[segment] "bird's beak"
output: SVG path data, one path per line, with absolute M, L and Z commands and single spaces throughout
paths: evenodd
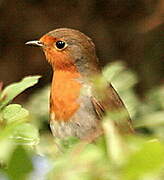
M 45 45 L 43 43 L 37 40 L 32 40 L 34 41 L 29 41 L 24 44 L 29 45 L 40 47 L 43 47 Z

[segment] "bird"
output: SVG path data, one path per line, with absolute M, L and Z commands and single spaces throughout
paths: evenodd
M 50 95 L 50 127 L 53 135 L 57 138 L 62 139 L 66 139 L 69 137 L 75 137 L 81 140 L 88 140 L 92 141 L 94 140 L 103 134 L 103 130 L 101 121 L 108 111 L 112 118 L 112 113 L 119 114 L 123 111 L 126 116 L 115 118 L 114 123 L 117 127 L 119 132 L 123 134 L 130 134 L 134 132 L 129 114 L 123 102 L 110 82 L 106 82 L 105 88 L 102 91 L 98 92 L 94 85 L 93 78 L 102 74 L 102 72 L 96 52 L 95 46 L 92 40 L 86 35 L 78 30 L 67 28 L 58 28 L 47 33 L 38 40 L 27 41 L 25 44 L 40 47 L 43 51 L 47 60 L 52 65 L 53 74 Z

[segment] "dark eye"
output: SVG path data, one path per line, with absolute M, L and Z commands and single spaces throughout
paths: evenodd
M 66 43 L 63 41 L 57 41 L 56 43 L 56 47 L 60 50 L 61 50 L 66 47 Z

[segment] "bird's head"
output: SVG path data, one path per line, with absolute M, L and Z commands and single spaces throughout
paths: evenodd
M 68 70 L 73 68 L 77 68 L 80 73 L 88 75 L 93 72 L 98 70 L 97 69 L 97 65 L 98 61 L 96 56 L 94 43 L 93 43 L 91 39 L 82 33 L 80 31 L 66 28 L 61 28 L 54 30 L 42 36 L 39 40 L 35 41 L 30 41 L 25 44 L 32 45 L 34 45 L 42 48 L 45 54 L 46 58 L 52 65 L 52 66 L 55 70 L 59 69 Z

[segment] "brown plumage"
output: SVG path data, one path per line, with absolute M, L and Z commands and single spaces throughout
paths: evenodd
M 132 125 L 127 111 L 122 101 L 117 93 L 114 89 L 111 84 L 107 84 L 102 93 L 103 96 L 97 92 L 93 85 L 92 77 L 101 73 L 100 67 L 98 63 L 98 59 L 95 51 L 95 47 L 91 39 L 82 33 L 76 30 L 65 28 L 61 28 L 52 31 L 46 34 L 38 41 L 31 41 L 26 44 L 36 45 L 42 47 L 43 50 L 48 61 L 52 66 L 54 72 L 53 77 L 51 88 L 50 107 L 50 125 L 54 136 L 61 138 L 65 138 L 69 136 L 75 136 L 81 139 L 85 139 L 89 137 L 96 137 L 102 134 L 101 121 L 102 117 L 106 111 L 109 111 L 113 120 L 113 114 L 117 114 L 117 118 L 115 118 L 115 123 L 121 133 L 132 133 L 133 131 Z M 123 116 L 119 115 L 123 113 Z

